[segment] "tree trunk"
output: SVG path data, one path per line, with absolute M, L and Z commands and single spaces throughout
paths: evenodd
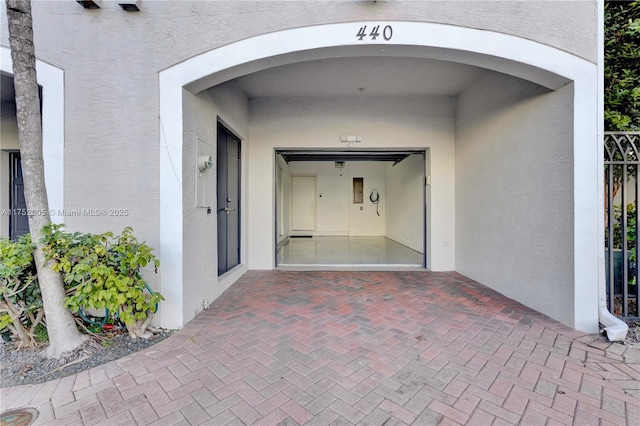
M 129 334 L 132 339 L 140 338 L 147 339 L 153 337 L 154 333 L 148 329 L 151 321 L 154 315 L 154 312 L 150 310 L 147 311 L 147 316 L 145 320 L 137 320 L 130 324 L 126 324 Z
M 61 276 L 50 268 L 53 262 L 45 260 L 41 242 L 43 226 L 51 223 L 44 177 L 44 166 L 42 152 L 42 135 L 40 103 L 35 66 L 35 52 L 33 40 L 31 5 L 29 0 L 6 0 L 10 44 L 13 67 L 18 129 L 24 184 L 24 194 L 28 211 L 29 227 L 35 248 L 34 257 L 38 273 L 38 278 L 45 312 L 49 342 L 47 357 L 58 358 L 64 353 L 80 347 L 88 338 L 79 332 L 70 311 L 64 306 L 65 291 Z

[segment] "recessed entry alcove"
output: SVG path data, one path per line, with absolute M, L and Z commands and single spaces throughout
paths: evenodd
M 319 250 L 320 238 L 383 237 L 421 254 L 420 267 L 435 271 L 454 270 L 568 324 L 585 329 L 597 324 L 598 277 L 593 257 L 598 244 L 588 236 L 597 225 L 598 198 L 591 183 L 597 181 L 598 158 L 590 125 L 597 119 L 591 98 L 597 93 L 597 66 L 556 48 L 519 37 L 461 27 L 428 23 L 394 22 L 392 40 L 354 40 L 359 23 L 344 23 L 297 28 L 255 36 L 198 55 L 160 72 L 160 116 L 163 148 L 160 152 L 160 220 L 163 261 L 161 275 L 173 297 L 164 303 L 164 317 L 179 323 L 205 299 L 214 299 L 249 269 L 268 270 L 288 264 L 301 266 L 311 261 L 284 259 L 283 246 L 317 242 L 306 254 Z M 215 145 L 214 124 L 221 122 L 240 139 L 240 172 L 239 264 L 218 278 L 214 287 L 202 286 L 215 274 L 216 242 L 197 237 L 214 231 L 215 222 L 193 206 L 191 182 L 196 175 L 193 144 L 199 137 Z M 344 251 L 333 267 L 349 269 L 355 264 L 387 265 L 388 259 L 350 260 Z M 380 152 L 397 153 L 415 150 L 400 162 L 373 157 Z M 353 178 L 362 178 L 362 203 L 353 202 Z M 370 158 L 339 158 L 349 152 Z M 333 256 L 339 250 L 325 249 Z

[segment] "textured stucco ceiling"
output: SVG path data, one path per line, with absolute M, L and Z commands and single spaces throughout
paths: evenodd
M 349 96 L 361 95 L 372 96 L 454 96 L 471 84 L 483 70 L 479 68 L 462 64 L 437 60 L 399 57 L 359 57 L 357 58 L 338 58 L 307 61 L 272 68 L 244 76 L 237 79 L 239 85 L 250 98 L 280 97 Z

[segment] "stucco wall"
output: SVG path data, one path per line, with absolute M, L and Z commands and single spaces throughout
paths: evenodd
M 62 58 L 71 56 L 91 58 L 110 68 L 120 66 L 112 60 L 113 51 L 126 60 L 143 56 L 161 69 L 212 48 L 259 34 L 290 28 L 328 23 L 370 20 L 397 20 L 433 22 L 500 32 L 542 42 L 595 62 L 597 56 L 596 13 L 596 1 L 436 1 L 377 1 L 344 0 L 338 1 L 144 1 L 140 13 L 126 13 L 114 2 L 103 1 L 102 10 L 84 10 L 75 2 L 34 2 L 35 38 L 41 59 L 58 61 Z M 2 29 L 1 43 L 8 46 L 6 25 Z
M 383 20 L 423 21 L 496 31 L 538 41 L 593 61 L 597 58 L 596 1 L 539 1 L 535 2 L 507 1 L 446 1 L 368 2 L 350 0 L 332 2 L 246 1 L 186 2 L 164 1 L 145 1 L 139 13 L 126 13 L 114 2 L 104 1 L 102 10 L 85 10 L 73 1 L 33 2 L 35 49 L 39 58 L 65 71 L 65 208 L 126 208 L 130 213 L 125 217 L 104 217 L 98 221 L 90 217 L 70 217 L 66 222 L 70 228 L 89 231 L 118 230 L 127 225 L 133 226 L 137 235 L 156 248 L 159 244 L 158 156 L 162 145 L 161 125 L 158 121 L 158 72 L 194 55 L 252 36 L 283 29 L 336 22 Z M 0 44 L 8 47 L 8 31 L 3 19 L 0 28 Z M 5 3 L 0 3 L 0 15 L 5 16 Z
M 456 128 L 456 267 L 457 271 L 566 324 L 574 324 L 574 294 L 573 147 L 573 89 L 571 85 L 553 92 L 514 78 L 488 72 L 458 97 Z
M 423 194 L 425 190 L 424 181 L 425 158 L 421 155 L 411 155 L 396 165 L 388 164 L 386 174 L 386 236 L 421 253 L 424 253 L 424 240 L 425 236 L 423 219 L 425 207 Z
M 242 139 L 246 139 L 248 132 L 248 101 L 243 92 L 238 89 L 235 83 L 231 82 L 194 95 L 185 90 L 183 94 L 183 104 L 185 114 L 182 177 L 183 189 L 183 237 L 184 241 L 183 262 L 183 312 L 187 321 L 226 289 L 225 285 L 219 282 L 217 264 L 217 224 L 216 171 L 215 166 L 203 173 L 199 173 L 196 166 L 198 140 L 209 145 L 210 153 L 215 158 L 216 151 L 218 118 L 224 121 L 225 125 Z M 246 261 L 246 238 L 242 237 L 241 246 L 241 260 Z M 205 191 L 204 204 L 196 201 L 196 189 Z M 247 199 L 243 196 L 241 203 L 241 221 L 245 216 Z M 207 214 L 207 207 L 211 207 L 211 213 Z
M 430 149 L 432 182 L 431 193 L 432 212 L 431 222 L 438 225 L 432 229 L 433 250 L 427 264 L 434 270 L 454 270 L 454 224 L 455 220 L 454 179 L 454 103 L 448 98 L 396 97 L 382 98 L 344 98 L 338 99 L 316 98 L 257 99 L 250 101 L 251 112 L 249 153 L 249 195 L 252 205 L 271 205 L 274 172 L 272 160 L 275 148 L 308 147 L 323 147 L 347 148 L 347 144 L 340 142 L 340 135 L 361 135 L 363 140 L 355 146 L 361 148 L 395 147 Z M 271 269 L 273 261 L 273 214 L 263 209 L 251 209 L 249 219 L 249 268 L 254 269 Z

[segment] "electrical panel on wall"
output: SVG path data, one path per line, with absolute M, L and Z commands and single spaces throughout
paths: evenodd
M 353 203 L 356 204 L 362 204 L 363 202 L 364 180 L 364 178 L 360 177 L 354 177 L 353 180 Z
M 196 156 L 194 166 L 196 175 L 195 186 L 196 193 L 195 202 L 195 207 L 206 208 L 211 207 L 210 203 L 214 196 L 211 192 L 213 191 L 215 182 L 214 178 L 215 172 L 213 168 L 213 152 L 211 144 L 199 137 L 197 139 Z

